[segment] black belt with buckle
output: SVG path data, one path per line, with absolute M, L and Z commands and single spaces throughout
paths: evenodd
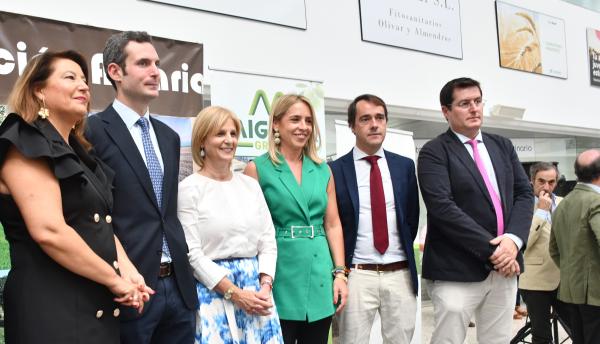
M 173 263 L 171 262 L 164 262 L 160 264 L 159 274 L 159 278 L 169 277 L 173 272 Z

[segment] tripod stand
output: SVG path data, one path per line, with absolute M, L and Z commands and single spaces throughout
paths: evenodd
M 565 343 L 569 339 L 571 335 L 570 329 L 565 322 L 559 315 L 555 308 L 553 309 L 551 317 L 551 323 L 553 339 L 552 344 L 560 344 Z M 513 338 L 509 344 L 517 344 L 522 343 L 529 344 L 533 343 L 524 339 L 531 334 L 531 323 L 529 317 L 527 317 L 526 323 L 517 333 Z M 558 325 L 560 324 L 567 334 L 567 336 L 564 340 L 560 341 Z

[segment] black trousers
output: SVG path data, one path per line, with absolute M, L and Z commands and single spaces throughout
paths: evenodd
M 573 344 L 596 344 L 600 343 L 600 307 L 596 306 L 586 305 L 566 304 L 570 314 L 570 324 L 572 335 Z
M 332 318 L 331 316 L 313 322 L 288 320 L 280 320 L 284 344 L 328 344 L 329 330 L 331 326 Z
M 541 291 L 520 289 L 520 292 L 527 306 L 527 310 L 530 318 L 532 330 L 532 344 L 545 344 L 552 343 L 552 336 L 551 323 L 552 307 L 556 307 L 556 302 L 557 290 L 549 291 Z

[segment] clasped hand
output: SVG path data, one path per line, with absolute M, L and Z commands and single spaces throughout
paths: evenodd
M 146 285 L 143 277 L 138 273 L 127 276 L 118 277 L 116 283 L 110 287 L 111 292 L 115 295 L 114 301 L 119 303 L 124 306 L 129 306 L 137 309 L 139 313 L 142 313 L 144 307 L 144 303 L 149 301 L 151 295 L 152 295 L 156 292 Z
M 490 241 L 490 244 L 497 246 L 493 254 L 488 258 L 495 268 L 503 277 L 511 277 L 520 274 L 520 268 L 516 258 L 518 251 L 517 247 L 513 240 L 506 236 L 499 236 Z
M 262 287 L 258 292 L 241 289 L 237 289 L 232 296 L 231 300 L 240 308 L 249 314 L 265 316 L 271 314 L 270 310 L 273 306 L 271 300 L 270 287 Z

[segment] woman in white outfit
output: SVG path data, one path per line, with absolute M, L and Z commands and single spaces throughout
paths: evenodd
M 197 289 L 200 306 L 197 312 L 196 329 L 196 343 L 282 343 L 281 330 L 271 291 L 275 270 L 277 251 L 272 220 L 261 189 L 257 181 L 245 175 L 231 172 L 231 166 L 240 133 L 240 121 L 232 112 L 224 108 L 212 106 L 204 109 L 197 116 L 192 133 L 192 157 L 201 170 L 184 179 L 179 185 L 178 216 L 183 226 L 189 250 L 189 258 L 197 283 Z

